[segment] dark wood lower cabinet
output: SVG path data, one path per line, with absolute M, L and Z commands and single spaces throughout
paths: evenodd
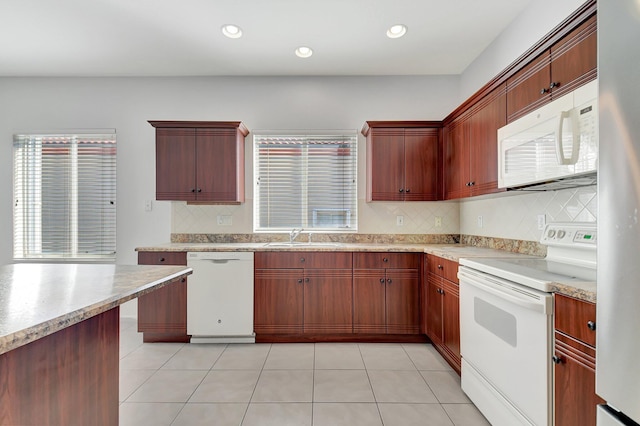
M 303 333 L 353 333 L 353 299 L 352 270 L 338 269 L 335 270 L 306 270 L 304 276 L 304 308 Z
M 255 252 L 255 285 L 254 327 L 257 342 L 295 342 L 328 341 L 427 342 L 426 336 L 420 333 L 420 320 L 419 269 L 351 268 L 353 253 L 291 252 Z M 405 256 L 418 266 L 420 254 L 412 253 L 401 256 L 396 253 L 387 256 L 380 256 L 380 262 L 386 264 L 405 260 Z M 365 256 L 360 262 L 368 261 L 370 256 Z
M 426 303 L 427 317 L 427 333 L 437 350 L 459 374 L 461 370 L 460 338 L 459 303 L 459 287 L 457 283 L 452 282 L 432 273 L 427 273 L 427 299 Z
M 0 356 L 0 425 L 114 425 L 118 425 L 119 359 L 119 308 L 117 307 L 101 314 L 15 349 Z
M 555 426 L 596 426 L 596 406 L 605 402 L 595 394 L 595 358 L 596 352 L 594 348 L 585 344 L 562 333 L 555 332 L 555 358 L 557 362 L 554 371 L 555 419 Z
M 256 269 L 254 274 L 254 330 L 256 334 L 290 334 L 303 333 L 303 278 L 301 269 Z
M 183 281 L 170 286 L 166 286 L 138 298 L 138 331 L 143 332 L 143 342 L 190 342 L 190 337 L 187 333 L 187 279 Z M 187 265 L 186 252 L 138 252 L 138 264 L 155 265 Z
M 555 326 L 554 353 L 554 410 L 556 426 L 596 426 L 596 406 L 605 402 L 595 394 L 596 326 L 596 304 L 558 294 L 554 294 L 554 322 Z

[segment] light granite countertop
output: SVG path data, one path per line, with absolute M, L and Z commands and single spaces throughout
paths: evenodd
M 191 274 L 192 270 L 184 266 L 114 265 L 93 264 L 15 264 L 0 267 L 0 354 L 4 353 L 104 312 L 126 302 Z
M 411 252 L 426 253 L 457 262 L 462 258 L 504 258 L 531 257 L 533 256 L 508 251 L 461 244 L 419 244 L 397 243 L 333 243 L 325 242 L 311 243 L 297 242 L 293 244 L 283 243 L 248 243 L 169 243 L 151 246 L 136 247 L 137 251 L 163 252 L 170 251 L 184 252 L 195 251 L 205 252 L 210 251 L 250 251 L 254 252 L 267 251 L 336 251 L 359 252 Z M 596 282 L 579 283 L 575 282 L 553 283 L 553 291 L 583 300 L 596 303 Z
M 334 251 L 351 252 L 412 252 L 432 254 L 455 261 L 463 257 L 517 257 L 526 255 L 501 250 L 457 244 L 420 244 L 398 243 L 389 244 L 379 243 L 343 243 L 323 242 L 311 243 L 297 242 L 292 244 L 288 243 L 278 242 L 274 243 L 169 243 L 151 246 L 136 247 L 136 251 L 157 252 L 173 251 L 178 252 L 206 252 L 247 251 L 255 252 L 266 251 L 321 251 L 330 252 Z

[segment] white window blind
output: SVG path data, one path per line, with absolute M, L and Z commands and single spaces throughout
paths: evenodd
M 290 135 L 254 134 L 254 174 L 256 182 L 254 195 L 255 199 L 254 231 L 288 231 L 294 228 L 312 229 L 322 231 L 340 231 L 353 232 L 357 231 L 357 134 L 348 132 L 339 134 L 309 135 Z
M 62 135 L 14 135 L 14 260 L 38 259 L 81 260 L 115 260 L 116 247 L 116 134 L 66 134 Z

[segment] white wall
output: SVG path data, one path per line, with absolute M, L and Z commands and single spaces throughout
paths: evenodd
M 155 157 L 154 130 L 146 120 L 243 120 L 250 129 L 360 129 L 365 120 L 440 120 L 456 107 L 459 82 L 458 76 L 402 77 L 292 77 L 142 78 L 0 78 L 0 139 L 4 141 L 0 146 L 0 196 L 5 202 L 0 204 L 0 264 L 9 263 L 12 256 L 12 135 L 17 132 L 31 132 L 67 129 L 116 128 L 118 140 L 117 250 L 119 263 L 136 263 L 135 246 L 168 242 L 171 231 L 171 202 L 154 202 L 153 212 L 145 212 L 144 201 L 155 199 Z M 402 211 L 402 202 L 390 206 L 373 206 L 372 214 L 386 215 L 394 221 L 398 211 Z M 454 218 L 453 232 L 458 232 L 458 220 Z M 409 233 L 413 228 L 407 227 L 397 233 Z M 412 215 L 417 207 L 411 206 L 408 214 Z M 249 202 L 241 214 L 252 208 Z M 251 178 L 246 182 L 250 190 Z M 452 209 L 457 215 L 457 204 Z

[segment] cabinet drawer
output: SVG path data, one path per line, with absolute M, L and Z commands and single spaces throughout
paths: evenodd
M 138 252 L 138 264 L 143 265 L 187 265 L 187 252 Z
M 256 252 L 254 259 L 256 269 L 264 269 L 281 268 L 285 269 L 294 268 L 317 269 L 352 269 L 352 254 L 345 252 L 319 252 L 297 251 L 286 252 Z
M 592 303 L 559 294 L 555 294 L 555 329 L 573 337 L 595 348 L 596 338 L 596 334 L 595 330 L 596 324 L 596 305 Z
M 427 265 L 428 271 L 444 278 L 455 283 L 458 283 L 457 273 L 458 271 L 458 262 L 453 261 L 436 256 L 432 255 L 427 255 Z
M 403 253 L 373 252 L 369 252 L 365 253 L 353 253 L 353 264 L 354 268 L 367 269 L 383 268 L 386 269 L 415 269 L 419 268 L 420 257 L 420 253 Z

